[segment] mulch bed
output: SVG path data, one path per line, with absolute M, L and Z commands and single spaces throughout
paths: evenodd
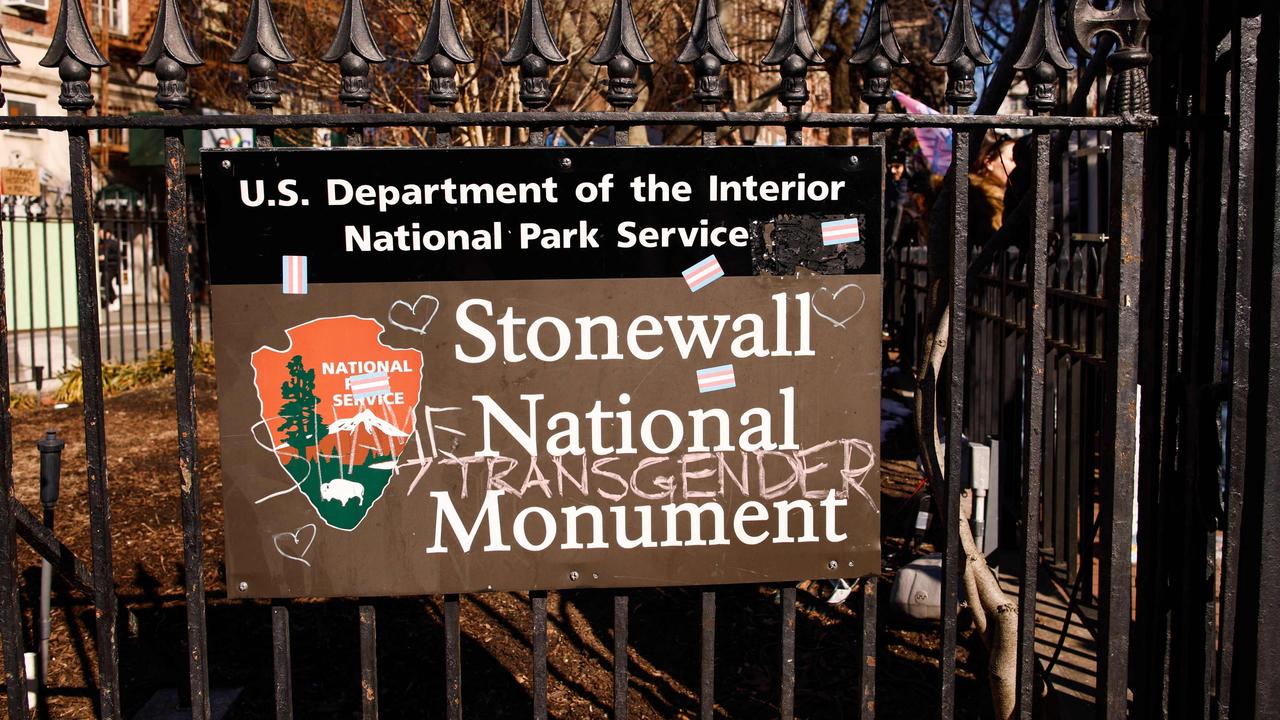
M 106 401 L 114 576 L 120 599 L 122 691 L 127 717 L 156 691 L 187 683 L 182 541 L 176 462 L 177 433 L 171 384 L 121 394 Z M 243 688 L 232 718 L 274 717 L 270 614 L 269 605 L 225 599 L 220 471 L 214 382 L 203 375 L 198 382 L 199 442 L 211 676 L 213 686 Z M 634 718 L 681 718 L 698 716 L 700 589 L 641 589 L 632 593 L 630 713 Z M 487 593 L 464 597 L 461 608 L 464 715 L 473 718 L 528 717 L 532 713 L 529 603 L 523 593 Z M 717 716 L 729 718 L 769 718 L 778 716 L 779 610 L 774 587 L 732 586 L 719 589 L 716 676 Z M 549 712 L 555 718 L 609 717 L 612 705 L 612 594 L 601 591 L 564 591 L 549 594 Z M 386 718 L 443 716 L 445 701 L 441 597 L 373 599 L 378 612 L 380 709 Z M 295 718 L 360 718 L 360 694 L 357 601 L 294 603 L 291 616 Z M 798 595 L 796 717 L 803 718 L 857 717 L 860 622 L 853 604 L 830 606 L 803 584 Z M 57 534 L 88 565 L 90 560 L 83 420 L 79 406 L 58 410 L 46 406 L 14 413 L 14 479 L 19 500 L 39 514 L 37 440 L 52 427 L 67 441 L 56 522 Z M 939 691 L 936 626 L 916 626 L 896 616 L 888 604 L 888 582 L 881 583 L 876 710 L 880 718 L 920 718 L 935 713 Z M 93 610 L 87 599 L 55 582 L 49 701 L 51 718 L 91 718 L 96 697 Z M 882 488 L 884 557 L 895 557 L 914 518 L 914 504 L 906 502 L 919 482 L 912 463 L 885 462 Z M 956 700 L 960 718 L 991 715 L 980 644 L 967 630 L 963 635 Z M 24 610 L 29 618 L 38 596 L 39 558 L 19 541 Z

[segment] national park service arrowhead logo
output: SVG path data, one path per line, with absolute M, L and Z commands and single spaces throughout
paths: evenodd
M 284 471 L 326 524 L 341 530 L 355 530 L 386 490 L 400 454 L 413 432 L 422 379 L 423 355 L 416 349 L 397 349 L 386 346 L 378 339 L 385 328 L 376 320 L 353 316 L 319 318 L 286 330 L 289 344 L 283 351 L 264 346 L 251 355 L 262 422 L 271 439 L 271 449 Z

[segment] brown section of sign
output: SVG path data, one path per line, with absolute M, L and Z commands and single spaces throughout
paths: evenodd
M 722 278 L 693 294 L 683 279 L 313 284 L 306 295 L 282 295 L 279 286 L 222 285 L 214 295 L 227 533 L 228 588 L 237 596 L 388 595 L 511 589 L 709 584 L 858 576 L 879 571 L 878 486 L 880 283 L 877 275 Z M 291 404 L 293 451 L 279 451 L 285 437 L 278 406 L 307 393 L 278 387 L 289 381 L 308 387 L 307 372 L 314 372 L 315 408 L 324 426 L 316 445 L 359 454 L 335 474 L 332 466 L 284 465 L 335 451 L 307 449 L 308 420 Z M 395 407 L 416 406 L 415 425 L 383 407 L 380 368 L 389 370 L 387 392 L 408 386 L 416 366 L 393 364 L 406 350 L 421 352 L 421 393 Z M 348 316 L 326 336 L 308 339 L 308 353 L 293 353 L 288 329 Z M 360 462 L 390 477 L 376 498 L 356 467 Z M 263 347 L 273 369 L 257 376 L 249 358 Z M 371 408 L 396 422 L 355 424 L 361 410 Z M 356 342 L 353 335 L 381 325 L 379 343 Z M 351 382 L 373 395 L 354 399 Z M 607 340 L 611 325 L 618 327 L 616 347 Z M 291 369 L 274 367 L 305 354 Z M 397 427 L 413 431 L 394 442 Z

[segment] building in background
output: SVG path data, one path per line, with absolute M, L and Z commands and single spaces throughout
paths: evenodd
M 95 72 L 90 84 L 96 100 L 95 112 L 117 115 L 153 111 L 154 75 L 134 68 L 142 52 L 158 6 L 156 0 L 91 0 L 85 4 L 86 19 L 99 49 L 112 64 Z M 4 69 L 2 81 L 7 102 L 3 111 L 10 115 L 59 115 L 65 112 L 57 103 L 60 86 L 57 68 L 46 68 L 39 64 L 47 49 L 56 25 L 61 0 L 6 0 L 0 11 L 0 23 L 10 46 L 22 64 Z M 45 194 L 66 190 L 69 185 L 66 134 L 42 130 L 0 130 L 0 167 L 36 168 Z M 129 161 L 129 131 L 115 129 L 97 131 L 92 144 L 92 163 L 96 188 L 123 182 L 132 185 L 138 178 Z

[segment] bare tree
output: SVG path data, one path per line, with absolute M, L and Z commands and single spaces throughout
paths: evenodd
M 500 63 L 519 26 L 522 0 L 498 0 L 489 3 L 454 5 L 454 16 L 474 63 L 458 64 L 459 111 L 520 111 L 518 72 Z M 332 40 L 341 14 L 342 0 L 278 0 L 273 8 L 282 36 L 298 62 L 279 65 L 284 107 L 294 112 L 338 110 L 339 66 L 319 60 Z M 365 6 L 371 29 L 387 61 L 371 72 L 369 109 L 382 112 L 427 111 L 429 78 L 426 66 L 410 62 L 430 21 L 431 4 L 414 0 L 380 0 Z M 551 108 L 559 110 L 608 109 L 600 94 L 605 77 L 603 69 L 588 60 L 600 42 L 612 8 L 612 0 L 552 0 L 546 7 L 551 33 L 567 62 L 550 67 Z M 693 2 L 686 0 L 632 0 L 633 12 L 641 35 L 656 63 L 640 67 L 637 110 L 697 109 L 689 66 L 674 64 L 692 24 Z M 776 108 L 777 70 L 759 65 L 776 32 L 782 0 L 721 0 L 719 16 L 742 63 L 726 67 L 736 109 L 758 110 Z M 858 81 L 847 60 L 861 32 L 867 0 L 809 0 L 806 4 L 812 36 L 828 62 L 810 73 L 813 110 L 853 109 Z M 193 75 L 193 89 L 201 105 L 222 110 L 246 110 L 244 67 L 225 62 L 239 43 L 249 9 L 245 3 L 205 7 L 192 22 L 208 66 Z M 914 64 L 901 70 L 895 84 L 928 102 L 940 97 L 944 77 L 926 61 L 941 35 L 942 22 L 931 0 L 892 0 L 902 21 L 901 40 Z M 508 128 L 458 128 L 456 139 L 460 144 L 480 145 L 520 141 L 519 133 Z M 424 128 L 379 130 L 380 144 L 424 143 L 429 139 Z M 693 142 L 698 132 L 673 128 L 665 141 L 674 144 Z M 840 144 L 849 140 L 848 129 L 836 129 L 823 138 Z

